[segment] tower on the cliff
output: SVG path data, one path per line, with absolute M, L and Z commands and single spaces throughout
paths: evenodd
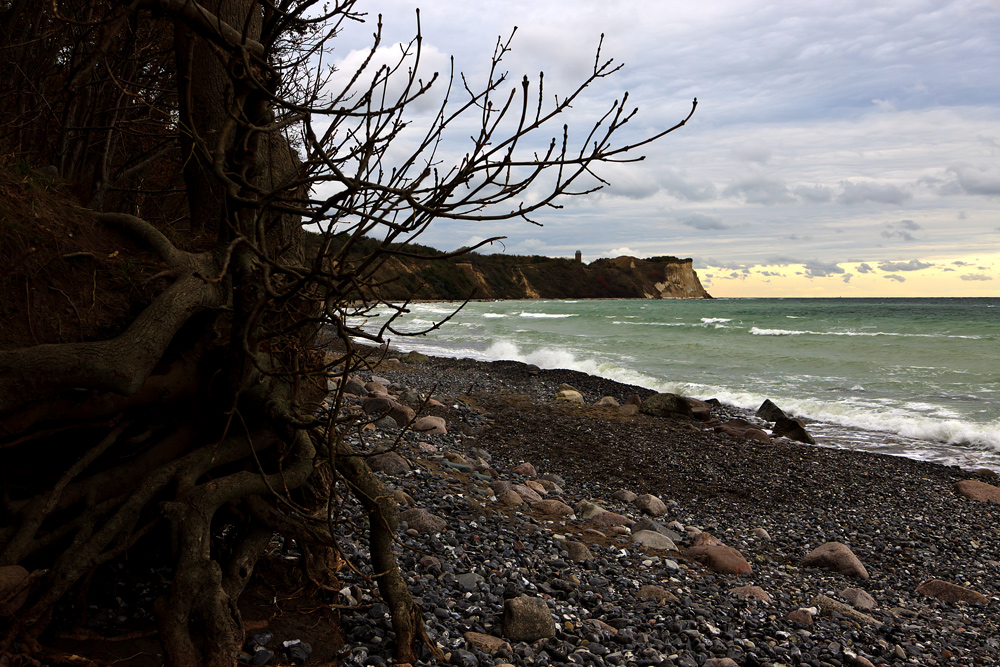
M 575 261 L 578 263 L 582 263 L 582 252 L 578 249 L 575 254 Z

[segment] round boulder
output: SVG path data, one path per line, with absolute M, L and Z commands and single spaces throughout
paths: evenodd
M 662 516 L 666 514 L 668 509 L 665 503 L 659 498 L 651 494 L 643 494 L 636 497 L 634 504 L 638 509 L 646 514 L 653 516 Z
M 433 434 L 445 434 L 448 432 L 444 418 L 436 416 L 423 416 L 418 418 L 413 422 L 412 429 L 420 433 Z
M 804 558 L 800 564 L 804 567 L 816 567 L 830 570 L 851 576 L 856 576 L 866 580 L 870 578 L 865 567 L 853 552 L 845 544 L 837 542 L 828 542 L 815 549 Z
M 406 459 L 396 452 L 387 452 L 369 457 L 368 462 L 369 467 L 375 472 L 382 472 L 391 476 L 403 475 L 410 471 L 411 467 Z
M 752 568 L 741 553 L 737 549 L 720 544 L 718 545 L 693 547 L 684 552 L 690 557 L 702 564 L 712 571 L 722 574 L 739 575 L 752 573 Z
M 447 526 L 447 522 L 443 519 L 432 514 L 424 508 L 412 508 L 404 511 L 399 514 L 399 519 L 405 522 L 409 527 L 421 533 L 431 533 L 443 531 Z
M 676 394 L 670 393 L 657 393 L 642 402 L 640 409 L 643 413 L 658 417 L 693 417 L 693 415 L 690 404 L 682 397 Z
M 520 597 L 504 600 L 503 633 L 509 640 L 516 642 L 532 642 L 545 638 L 554 637 L 556 631 L 554 619 L 544 599 L 522 595 Z
M 643 546 L 650 549 L 668 551 L 676 551 L 677 547 L 670 538 L 657 532 L 648 530 L 641 530 L 633 533 L 631 537 L 633 543 Z
M 969 479 L 957 482 L 955 486 L 956 492 L 963 496 L 972 500 L 986 502 L 990 501 L 1000 503 L 1000 488 L 991 485 L 981 481 Z

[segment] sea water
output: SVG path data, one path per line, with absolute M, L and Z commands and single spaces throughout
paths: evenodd
M 807 427 L 820 445 L 874 451 L 972 468 L 983 467 L 1000 471 L 1000 298 L 617 300 L 470 302 L 440 328 L 416 337 L 395 336 L 392 345 L 442 356 L 519 360 L 546 368 L 572 369 L 655 390 L 720 401 L 754 411 L 767 398 L 791 415 L 813 420 Z M 418 332 L 453 313 L 458 304 L 434 302 L 409 305 L 409 313 L 397 329 Z

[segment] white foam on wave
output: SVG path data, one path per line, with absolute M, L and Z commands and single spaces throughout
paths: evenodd
M 692 327 L 698 325 L 682 322 L 629 322 L 618 320 L 614 320 L 611 324 L 618 325 L 651 326 L 680 327 Z
M 785 411 L 806 418 L 873 431 L 894 433 L 912 439 L 959 445 L 970 445 L 978 448 L 1000 452 L 1000 420 L 984 423 L 976 423 L 963 420 L 942 418 L 933 413 L 940 411 L 940 406 L 926 406 L 936 408 L 931 414 L 924 414 L 890 402 L 883 402 L 881 408 L 873 409 L 872 405 L 860 406 L 848 403 L 824 402 L 813 399 L 784 400 L 774 399 Z
M 507 316 L 506 314 L 498 313 L 483 313 L 480 317 L 487 319 L 495 319 L 506 318 Z
M 713 317 L 704 317 L 700 320 L 705 324 L 719 324 L 733 321 L 731 318 Z
M 657 382 L 656 378 L 635 370 L 624 367 L 611 361 L 589 358 L 565 349 L 544 347 L 533 350 L 524 350 L 512 341 L 504 340 L 493 343 L 483 353 L 484 357 L 491 360 L 512 360 L 532 364 L 547 369 L 563 369 L 574 370 L 628 384 L 652 388 Z
M 937 334 L 924 334 L 891 332 L 833 331 L 823 331 L 765 328 L 755 327 L 750 327 L 749 334 L 763 336 L 788 336 L 803 335 L 826 336 L 867 337 L 879 337 L 924 338 L 948 338 L 974 340 L 982 340 L 983 336 L 971 335 Z
M 579 314 L 565 314 L 543 313 L 520 312 L 518 316 L 526 318 L 549 319 L 560 319 L 573 317 L 577 317 Z

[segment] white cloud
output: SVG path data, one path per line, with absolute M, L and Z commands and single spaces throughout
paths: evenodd
M 913 271 L 922 270 L 934 266 L 934 264 L 914 259 L 907 262 L 883 262 L 879 263 L 878 268 L 883 271 L 889 272 L 908 271 Z
M 607 251 L 605 256 L 611 257 L 630 256 L 635 257 L 640 255 L 640 253 L 628 247 L 624 247 L 615 248 Z

